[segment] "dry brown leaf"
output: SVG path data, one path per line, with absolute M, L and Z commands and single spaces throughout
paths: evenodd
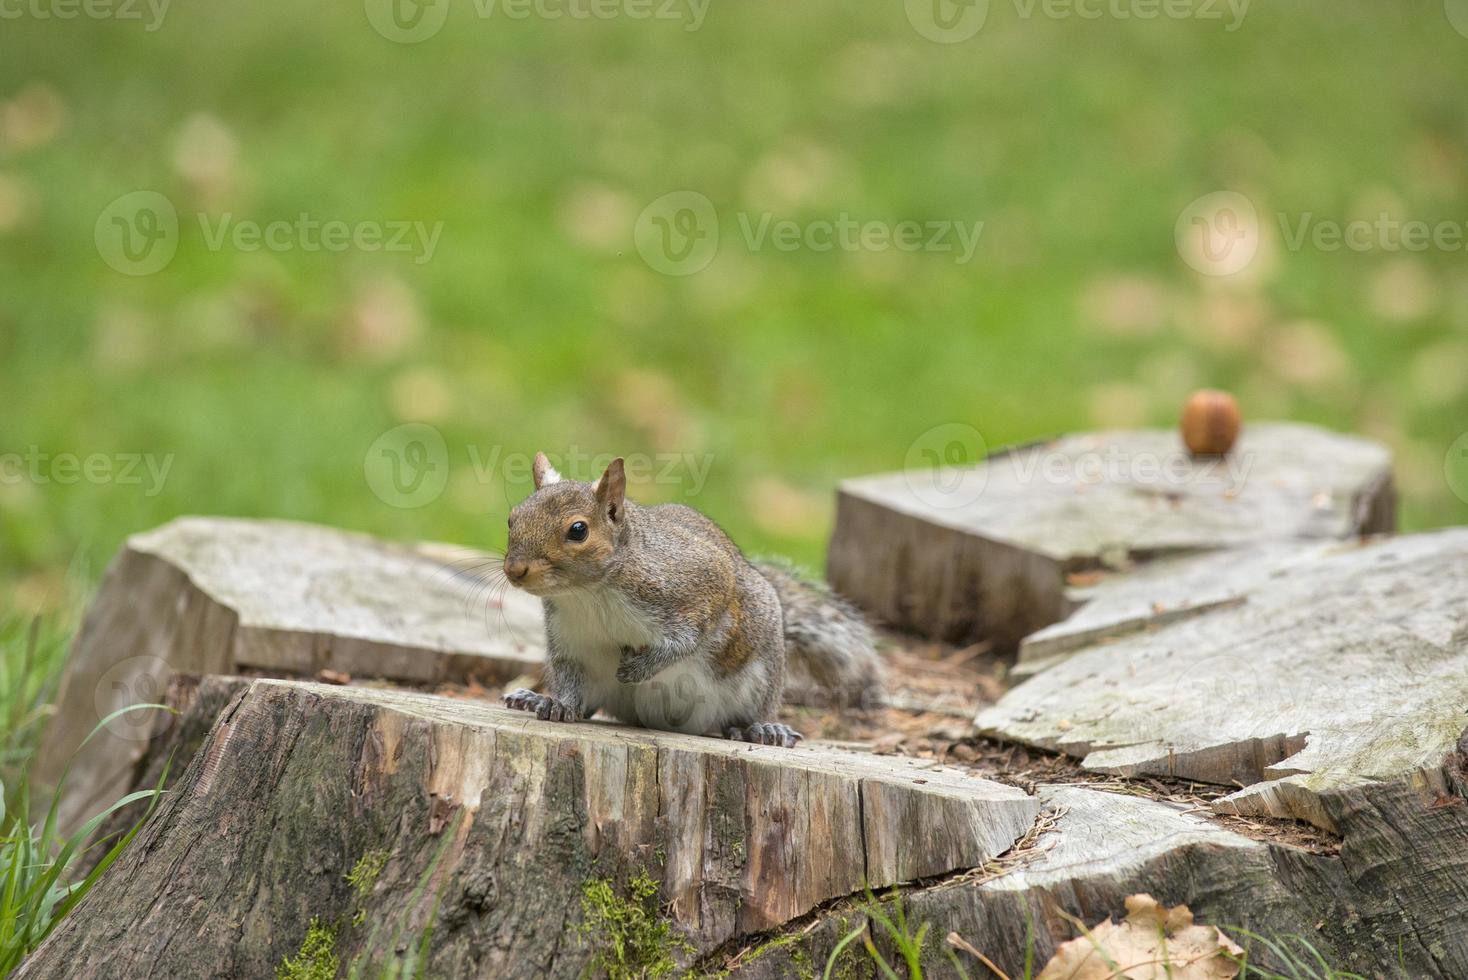
M 1127 919 L 1116 925 L 1108 918 L 1085 935 L 1061 945 L 1040 975 L 1039 980 L 1160 980 L 1229 980 L 1239 974 L 1239 964 L 1227 954 L 1242 955 L 1243 950 L 1215 927 L 1194 924 L 1191 911 L 1184 904 L 1167 909 L 1149 895 L 1139 894 L 1126 898 Z

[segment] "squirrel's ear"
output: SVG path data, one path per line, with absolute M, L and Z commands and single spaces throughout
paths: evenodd
M 534 485 L 537 490 L 547 485 L 559 482 L 561 478 L 560 474 L 555 470 L 543 452 L 537 452 L 533 465 L 533 473 Z
M 621 518 L 625 497 L 625 482 L 624 461 L 622 457 L 617 457 L 608 466 L 606 470 L 593 486 L 597 501 L 605 510 L 611 520 L 616 521 Z

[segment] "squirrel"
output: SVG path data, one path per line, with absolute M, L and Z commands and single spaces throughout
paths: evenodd
M 542 599 L 547 635 L 546 694 L 518 688 L 502 697 L 508 707 L 533 712 L 543 720 L 578 721 L 602 710 L 622 722 L 653 728 L 792 748 L 803 736 L 775 718 L 784 688 L 787 651 L 800 679 L 843 703 L 871 703 L 881 697 L 881 664 L 869 626 L 851 606 L 783 566 L 751 563 L 716 522 L 682 503 L 641 506 L 627 499 L 624 460 L 616 457 L 593 484 L 562 479 L 542 452 L 537 454 L 532 469 L 535 490 L 511 510 L 504 570 L 508 583 Z

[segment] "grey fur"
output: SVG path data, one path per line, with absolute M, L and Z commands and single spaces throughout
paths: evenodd
M 512 584 L 542 597 L 546 615 L 548 695 L 519 690 L 506 696 L 506 704 L 551 720 L 578 720 L 602 710 L 623 721 L 655 728 L 726 735 L 764 744 L 791 746 L 800 735 L 775 721 L 783 689 L 787 644 L 796 661 L 801 685 L 819 684 L 830 698 L 844 703 L 870 702 L 880 686 L 879 662 L 865 622 L 839 599 L 774 565 L 752 565 L 718 525 L 692 508 L 675 503 L 644 508 L 625 499 L 622 463 L 618 458 L 595 484 L 561 480 L 551 467 L 536 465 L 537 491 L 512 510 L 505 567 Z
M 775 588 L 783 610 L 783 631 L 786 643 L 787 669 L 785 698 L 796 703 L 873 707 L 883 703 L 884 671 L 871 626 L 855 607 L 823 585 L 808 578 L 790 563 L 775 559 L 761 559 L 753 564 Z

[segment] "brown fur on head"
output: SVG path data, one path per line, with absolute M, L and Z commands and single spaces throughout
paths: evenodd
M 536 453 L 533 469 L 536 491 L 511 510 L 504 570 L 510 583 L 532 594 L 546 596 L 592 585 L 604 578 L 611 565 L 625 517 L 625 478 L 623 458 L 615 458 L 594 484 L 561 479 L 543 453 Z

